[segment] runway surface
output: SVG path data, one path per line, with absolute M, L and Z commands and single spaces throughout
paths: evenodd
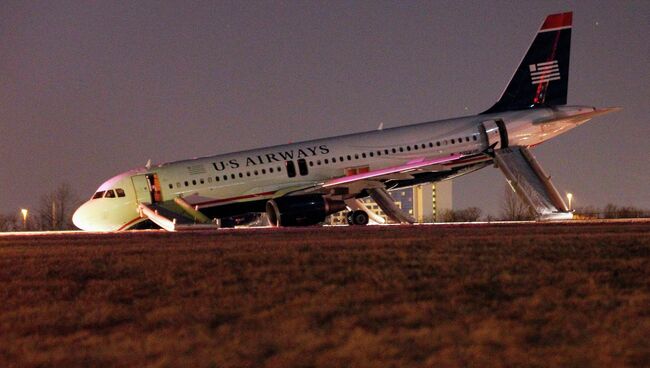
M 182 366 L 257 367 L 315 366 L 649 366 L 650 357 L 650 221 L 609 221 L 605 222 L 464 224 L 440 225 L 239 229 L 174 233 L 147 231 L 116 233 L 27 233 L 0 235 L 0 366 Z
M 301 232 L 306 231 L 311 232 L 316 229 L 344 229 L 348 228 L 352 231 L 372 232 L 381 228 L 399 228 L 403 229 L 412 228 L 445 228 L 449 229 L 458 228 L 489 228 L 520 227 L 547 228 L 573 226 L 583 228 L 604 227 L 609 228 L 613 225 L 650 225 L 650 218 L 639 218 L 637 219 L 611 219 L 556 221 L 541 222 L 533 221 L 503 221 L 481 222 L 430 223 L 407 225 L 395 224 L 369 225 L 365 227 L 350 226 L 344 225 L 282 228 L 260 227 L 245 227 L 212 229 L 198 228 L 194 230 L 186 230 L 177 233 L 204 233 L 217 234 L 227 232 L 265 233 L 266 231 L 281 232 Z M 20 236 L 21 237 L 57 235 L 71 236 L 76 235 L 86 236 L 97 235 L 126 235 L 162 232 L 162 230 L 150 230 L 119 232 L 90 232 L 78 230 L 66 231 L 34 231 L 0 232 L 0 237 Z

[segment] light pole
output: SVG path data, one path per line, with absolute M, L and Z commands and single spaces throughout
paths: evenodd
M 21 213 L 23 218 L 23 230 L 27 231 L 27 220 L 28 210 L 26 209 L 21 209 Z
M 568 201 L 568 206 L 569 210 L 572 210 L 572 201 L 573 195 L 572 193 L 568 193 L 566 194 Z

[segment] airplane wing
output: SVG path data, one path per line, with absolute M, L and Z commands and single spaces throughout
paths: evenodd
M 263 187 L 251 188 L 246 194 L 233 198 L 210 198 L 194 195 L 184 197 L 185 201 L 191 206 L 197 209 L 205 209 L 235 202 L 242 202 L 254 200 L 279 198 L 285 196 L 320 193 L 330 193 L 343 189 L 348 193 L 357 193 L 364 189 L 384 187 L 383 182 L 387 180 L 406 179 L 412 179 L 411 173 L 422 171 L 440 171 L 448 169 L 445 165 L 452 164 L 466 156 L 460 154 L 455 154 L 442 158 L 431 159 L 421 158 L 413 160 L 405 164 L 377 170 L 359 172 L 323 181 L 316 181 L 293 183 L 288 186 L 275 185 L 270 187 Z
M 279 191 L 274 197 L 278 197 L 284 195 L 298 195 L 319 192 L 333 191 L 340 188 L 349 189 L 353 189 L 347 192 L 358 192 L 363 189 L 374 188 L 383 188 L 383 181 L 394 179 L 407 179 L 413 177 L 409 174 L 421 171 L 441 171 L 446 169 L 443 165 L 450 164 L 461 159 L 466 156 L 462 154 L 454 154 L 441 158 L 429 159 L 421 158 L 413 160 L 405 164 L 382 169 L 355 173 L 350 175 L 343 176 L 316 183 L 312 185 L 299 187 L 287 188 L 283 191 Z
M 279 186 L 251 188 L 248 192 L 234 198 L 211 198 L 194 194 L 156 205 L 142 205 L 139 210 L 142 217 L 147 217 L 162 227 L 171 231 L 197 224 L 210 226 L 210 220 L 201 212 L 209 209 L 239 202 L 266 200 L 287 196 L 292 196 L 317 193 L 334 195 L 343 193 L 346 198 L 350 198 L 366 189 L 385 189 L 383 181 L 399 179 L 410 179 L 412 173 L 424 171 L 438 171 L 447 170 L 448 166 L 462 161 L 463 154 L 454 154 L 441 158 L 431 159 L 421 158 L 413 160 L 405 164 L 377 170 L 358 172 L 348 175 L 319 182 L 312 181 L 308 182 L 294 183 L 289 186 Z
M 412 161 L 406 164 L 378 170 L 370 171 L 353 175 L 345 176 L 329 180 L 321 184 L 323 188 L 328 188 L 342 185 L 362 180 L 368 180 L 372 179 L 377 180 L 384 178 L 388 179 L 391 175 L 408 173 L 418 169 L 433 168 L 433 166 L 451 162 L 459 159 L 464 156 L 460 154 L 454 154 L 447 157 L 427 160 L 425 159 L 420 159 Z

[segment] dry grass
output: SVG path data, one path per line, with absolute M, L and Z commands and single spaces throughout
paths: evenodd
M 0 366 L 105 366 L 310 367 L 529 366 L 534 367 L 649 366 L 650 356 L 650 223 L 597 225 L 453 226 L 318 228 L 173 234 L 154 232 L 99 235 L 85 234 L 61 236 L 0 236 Z

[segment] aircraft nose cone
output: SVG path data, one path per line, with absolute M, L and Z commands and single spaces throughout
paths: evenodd
M 90 222 L 87 203 L 83 203 L 74 213 L 72 219 L 73 224 L 77 227 L 82 230 L 90 230 Z

